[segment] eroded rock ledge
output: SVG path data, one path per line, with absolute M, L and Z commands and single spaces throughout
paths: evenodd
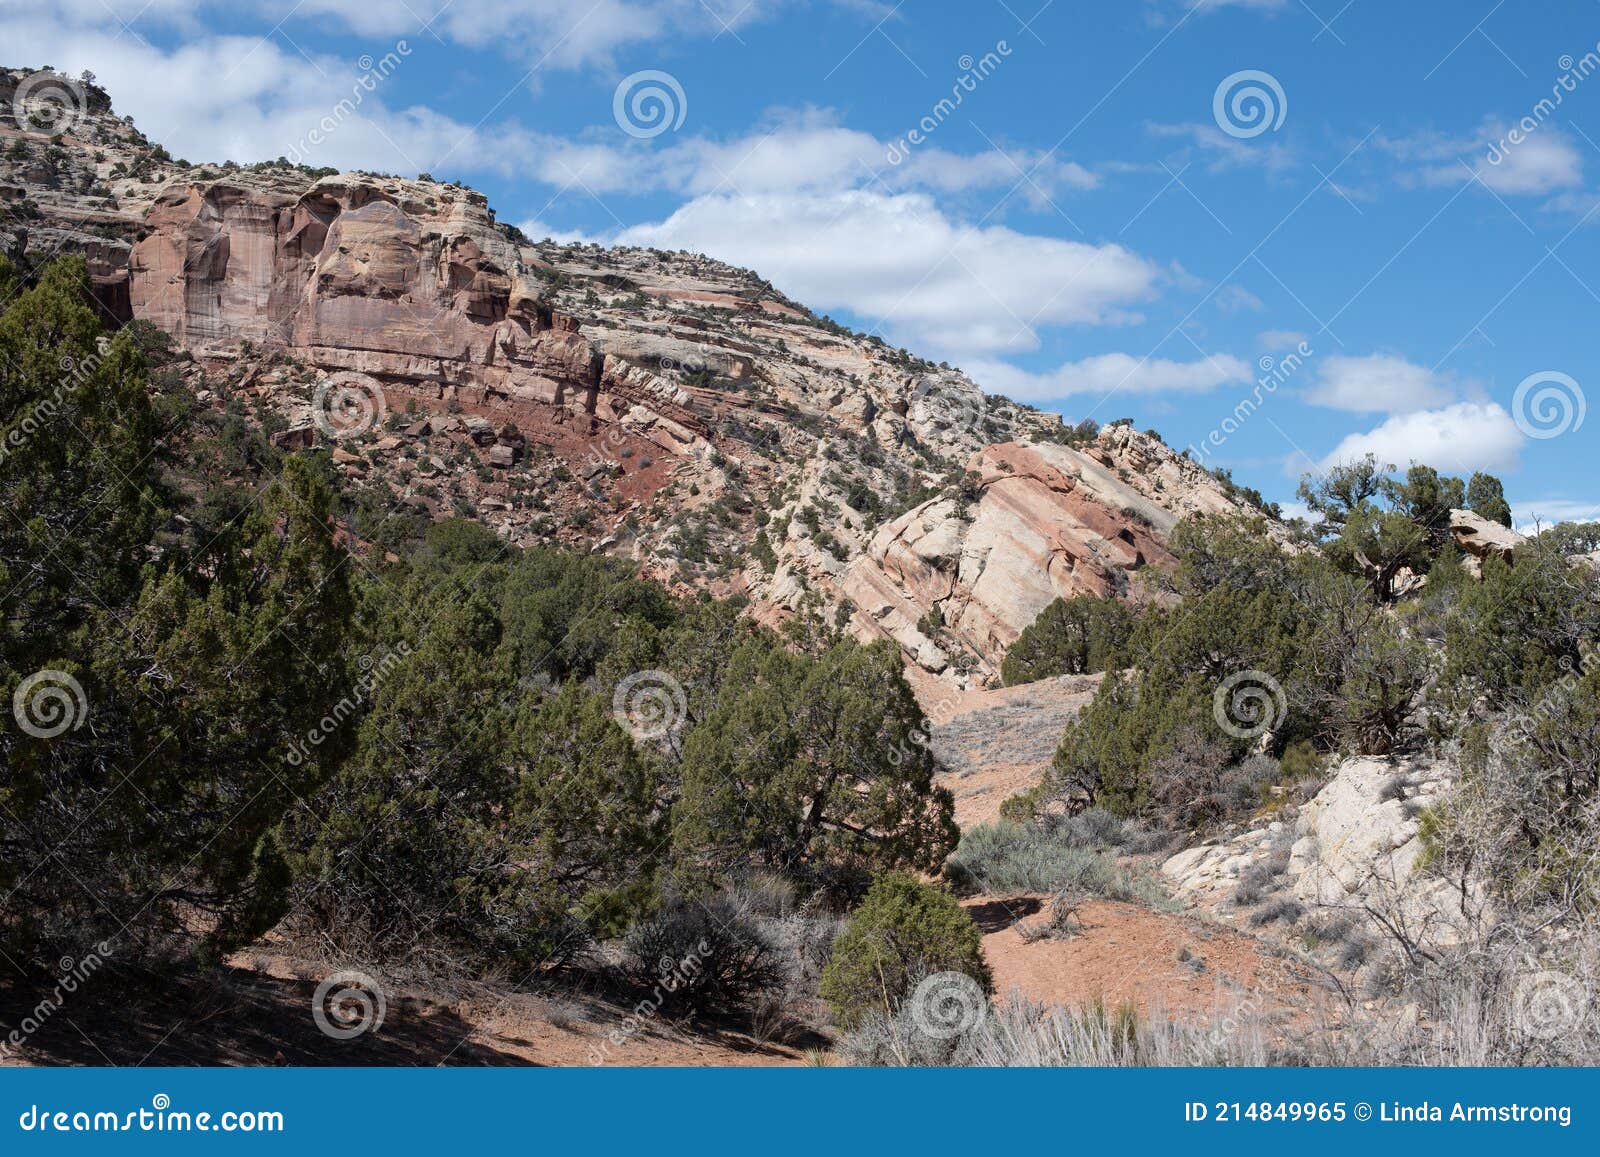
M 1188 514 L 1246 514 L 1249 509 L 1226 494 L 1218 481 L 1150 435 L 1120 426 L 1105 428 L 1097 440 L 1082 450 L 1053 443 L 1005 443 L 985 448 L 968 464 L 979 491 L 975 502 L 945 496 L 926 502 L 880 528 L 840 580 L 841 589 L 857 607 L 851 626 L 860 638 L 891 637 L 922 667 L 939 672 L 951 663 L 950 647 L 960 647 L 977 657 L 979 674 L 992 673 L 1015 638 L 1057 597 L 1117 594 L 1137 601 L 1150 596 L 1134 581 L 1141 569 L 1176 565 L 1166 541 L 1179 520 Z M 943 645 L 924 629 L 935 609 L 944 626 Z

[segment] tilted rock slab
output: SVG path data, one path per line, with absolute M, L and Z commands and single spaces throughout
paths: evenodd
M 1247 508 L 1226 496 L 1216 480 L 1151 436 L 1113 426 L 1084 451 L 1052 443 L 1005 443 L 985 448 L 970 461 L 969 471 L 977 476 L 980 497 L 967 508 L 948 496 L 926 502 L 880 528 L 843 577 L 840 588 L 857 606 L 851 629 L 861 638 L 892 637 L 918 664 L 937 672 L 950 658 L 918 625 L 936 607 L 952 637 L 979 659 L 982 670 L 995 671 L 1006 650 L 1054 599 L 1081 595 L 1143 597 L 1129 581 L 1142 568 L 1176 566 L 1166 540 L 1182 516 L 1195 513 L 1244 514 Z

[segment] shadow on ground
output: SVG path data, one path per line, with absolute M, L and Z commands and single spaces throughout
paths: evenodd
M 311 1017 L 316 981 L 278 978 L 229 967 L 205 971 L 189 970 L 167 980 L 133 969 L 107 970 L 91 978 L 76 992 L 65 995 L 60 1007 L 38 1018 L 39 1002 L 51 996 L 52 981 L 37 988 L 18 983 L 0 984 L 0 1023 L 8 1033 L 33 1016 L 43 1024 L 26 1037 L 22 1059 L 37 1065 L 191 1066 L 196 1065 L 375 1065 L 398 1066 L 530 1064 L 530 1060 L 471 1039 L 473 1027 L 450 1011 L 401 998 L 389 1001 L 381 1030 L 343 1041 L 325 1035 Z

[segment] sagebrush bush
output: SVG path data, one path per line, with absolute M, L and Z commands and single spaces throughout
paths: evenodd
M 1214 1016 L 1209 1023 L 1172 1020 L 1158 1012 L 1143 1016 L 1131 1005 L 1110 1006 L 1099 999 L 1073 1009 L 1044 1005 L 1015 994 L 960 1035 L 950 1039 L 929 1037 L 915 1018 L 902 1011 L 894 1015 L 874 1014 L 846 1037 L 840 1049 L 851 1063 L 886 1066 L 954 1065 L 987 1067 L 1264 1065 L 1271 1061 L 1261 1020 L 1246 1007 Z
M 1166 902 L 1165 894 L 1153 882 L 1116 864 L 1107 850 L 1134 844 L 1147 847 L 1147 831 L 1139 825 L 1092 811 L 1068 820 L 1022 824 L 1003 820 L 969 829 L 946 866 L 946 875 L 957 888 L 990 894 L 1072 892 L 1078 896 L 1122 900 L 1160 906 Z
M 1061 881 L 1074 871 L 1068 862 L 1081 855 L 1082 849 L 1068 841 L 1051 839 L 1036 825 L 1002 821 L 980 825 L 967 831 L 945 867 L 946 876 L 960 889 L 989 893 L 1018 892 L 1047 892 L 1061 886 Z
M 780 949 L 766 930 L 735 899 L 724 893 L 704 898 L 670 897 L 659 913 L 634 925 L 625 939 L 625 966 L 629 977 L 637 986 L 660 992 L 659 1002 L 664 1008 L 700 1013 L 752 1006 L 784 984 L 787 973 Z
M 1556 957 L 1535 957 L 1528 941 L 1464 944 L 1409 965 L 1395 964 L 1370 994 L 1400 996 L 1424 1010 L 1424 1017 L 1396 1018 L 1389 1003 L 1347 1005 L 1336 1032 L 1324 1025 L 1285 1036 L 1273 1013 L 1251 998 L 1217 1008 L 1204 1019 L 1174 1019 L 1157 1009 L 1144 1014 L 1097 999 L 1075 1009 L 1040 1004 L 1015 993 L 954 1038 L 930 1038 L 908 1010 L 871 1014 L 842 1040 L 839 1051 L 852 1063 L 877 1065 L 1046 1066 L 1255 1066 L 1270 1065 L 1367 1066 L 1514 1066 L 1593 1065 L 1600 1061 L 1600 1013 L 1587 998 L 1600 978 L 1593 926 Z M 1366 957 L 1373 945 L 1355 934 L 1346 944 L 1346 956 Z
M 873 1011 L 891 1015 L 919 978 L 942 971 L 957 971 L 974 979 L 986 993 L 993 990 L 992 975 L 982 953 L 982 934 L 970 916 L 950 894 L 903 873 L 888 873 L 878 879 L 835 942 L 831 957 L 822 974 L 820 991 L 840 1025 L 848 1029 L 859 1024 Z
M 1047 906 L 1043 918 L 1032 923 L 1020 923 L 1016 925 L 1019 934 L 1027 943 L 1045 939 L 1064 940 L 1070 939 L 1084 930 L 1078 906 L 1083 897 L 1077 890 L 1068 888 L 1056 894 Z

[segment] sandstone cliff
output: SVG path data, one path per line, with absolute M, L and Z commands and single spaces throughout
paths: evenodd
M 1165 543 L 1178 521 L 1187 514 L 1243 514 L 1248 511 L 1218 481 L 1154 437 L 1114 425 L 1081 449 L 1052 443 L 993 445 L 977 454 L 968 466 L 976 495 L 933 498 L 879 529 L 839 583 L 858 609 L 852 623 L 859 635 L 893 637 L 926 669 L 941 670 L 951 661 L 951 648 L 975 658 L 978 672 L 992 673 L 1009 646 L 1053 599 L 1081 595 L 1147 597 L 1136 580 L 1143 569 L 1176 565 Z
M 988 674 L 1020 631 L 1056 595 L 1116 592 L 1136 597 L 1140 569 L 1170 564 L 1165 537 L 1183 513 L 1243 509 L 1218 481 L 1150 436 L 1119 426 L 1074 450 L 1059 419 L 985 393 L 966 376 L 815 316 L 754 274 L 694 254 L 542 243 L 498 222 L 481 193 L 428 179 L 309 170 L 284 164 L 202 166 L 171 158 L 89 86 L 82 111 L 53 136 L 15 121 L 11 99 L 24 71 L 0 70 L 0 245 L 25 260 L 81 252 L 108 316 L 151 323 L 176 338 L 201 397 L 219 406 L 242 401 L 286 448 L 324 447 L 349 487 L 421 516 L 473 515 L 515 543 L 561 542 L 629 556 L 655 577 L 751 598 L 755 614 L 770 621 L 803 614 L 847 623 L 860 638 L 893 637 L 925 668 Z M 935 610 L 945 627 L 924 632 Z

